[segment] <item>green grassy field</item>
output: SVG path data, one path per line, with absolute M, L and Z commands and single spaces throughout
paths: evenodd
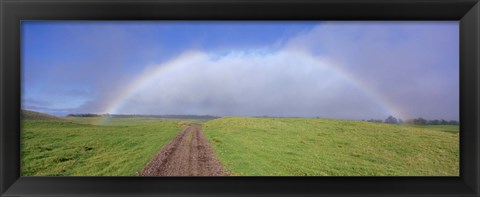
M 130 176 L 141 170 L 156 153 L 181 130 L 191 123 L 203 124 L 206 135 L 218 157 L 228 171 L 234 175 L 269 176 L 426 176 L 459 176 L 459 127 L 454 125 L 429 125 L 425 126 L 407 125 L 391 125 L 380 123 L 326 119 L 284 118 L 260 118 L 226 117 L 209 121 L 193 119 L 189 120 L 173 119 L 167 120 L 154 118 L 122 117 L 111 118 L 102 122 L 100 117 L 70 117 L 62 118 L 25 110 L 22 114 L 22 129 L 21 133 L 22 155 L 21 162 L 22 176 Z
M 228 171 L 236 175 L 267 176 L 302 176 L 306 175 L 317 176 L 459 176 L 459 141 L 458 126 L 419 126 L 391 125 L 380 123 L 324 119 L 280 118 L 257 118 L 226 117 L 209 121 L 203 127 L 207 137 L 213 147 L 215 152 Z
M 21 170 L 22 176 L 130 176 L 141 170 L 146 164 L 161 148 L 188 124 L 184 121 L 134 118 L 113 118 L 104 125 L 91 125 L 99 121 L 99 118 L 65 118 L 61 120 L 45 118 L 41 117 L 22 121 L 21 138 Z

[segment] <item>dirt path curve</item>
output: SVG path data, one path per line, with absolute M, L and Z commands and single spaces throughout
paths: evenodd
M 174 139 L 165 146 L 162 149 L 152 161 L 151 160 L 139 175 L 142 176 L 225 176 L 229 174 L 223 172 L 221 163 L 217 160 L 204 135 L 200 125 L 191 125 L 178 134 Z

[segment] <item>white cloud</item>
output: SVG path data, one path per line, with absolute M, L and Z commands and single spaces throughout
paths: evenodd
M 118 113 L 151 114 L 199 114 L 222 115 L 251 115 L 300 116 L 361 119 L 367 114 L 371 117 L 382 118 L 390 114 L 382 105 L 374 100 L 343 74 L 336 70 L 334 64 L 320 58 L 294 51 L 282 51 L 270 53 L 263 51 L 245 51 L 230 53 L 221 57 L 200 52 L 193 55 L 185 55 L 174 61 L 173 65 L 159 65 L 171 67 L 159 73 L 126 102 L 122 107 L 118 109 Z M 182 57 L 191 61 L 182 61 Z

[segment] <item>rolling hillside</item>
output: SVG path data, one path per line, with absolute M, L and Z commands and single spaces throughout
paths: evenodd
M 204 126 L 204 130 L 216 154 L 225 167 L 234 175 L 261 176 L 390 176 L 459 176 L 459 139 L 458 126 L 456 132 L 445 132 L 442 127 L 420 128 L 411 126 L 329 119 L 283 118 L 263 118 L 225 117 L 207 122 Z
M 64 119 L 59 117 L 43 113 L 27 110 L 22 109 L 21 112 L 21 119 L 24 120 L 64 120 Z

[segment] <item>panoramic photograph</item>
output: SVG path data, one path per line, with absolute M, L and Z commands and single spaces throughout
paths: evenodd
M 21 176 L 459 176 L 459 21 L 91 21 L 22 21 L 21 26 Z

